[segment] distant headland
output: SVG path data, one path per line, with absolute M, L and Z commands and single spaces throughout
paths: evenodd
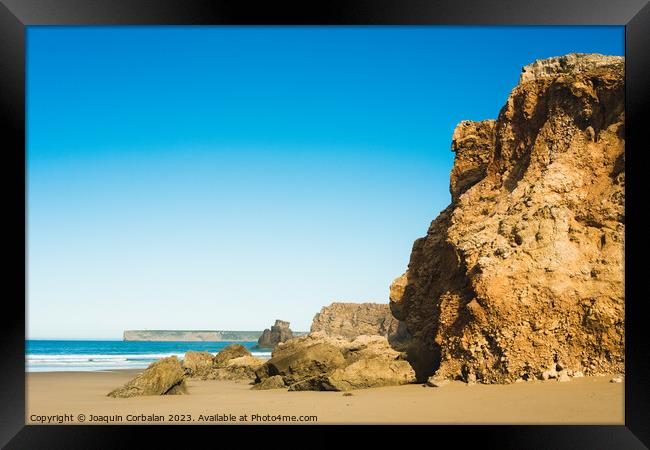
M 194 341 L 217 342 L 227 341 L 228 342 L 246 342 L 257 341 L 263 333 L 263 330 L 256 331 L 216 330 L 124 330 L 123 337 L 123 341 Z M 306 332 L 294 332 L 294 335 L 298 336 L 306 334 Z
M 257 341 L 263 331 L 242 331 L 220 330 L 124 330 L 123 337 L 123 341 L 206 341 L 211 342 L 228 341 L 232 342 L 251 341 Z

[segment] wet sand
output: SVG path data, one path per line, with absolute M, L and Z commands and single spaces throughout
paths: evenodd
M 81 416 L 84 424 L 170 424 L 290 424 L 572 424 L 624 424 L 624 384 L 609 383 L 610 377 L 588 377 L 573 379 L 569 382 L 539 381 L 500 385 L 467 385 L 461 382 L 454 382 L 440 388 L 424 387 L 420 384 L 353 391 L 351 396 L 338 392 L 289 392 L 285 390 L 251 391 L 248 382 L 188 380 L 189 395 L 145 397 L 118 399 L 106 397 L 107 393 L 135 376 L 137 369 L 107 372 L 56 372 L 27 374 L 27 423 L 79 424 Z M 286 416 L 278 420 L 271 416 Z M 317 416 L 306 419 L 299 416 Z

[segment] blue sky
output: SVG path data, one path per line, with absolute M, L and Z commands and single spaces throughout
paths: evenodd
M 449 202 L 449 173 L 452 166 L 451 135 L 458 121 L 496 118 L 511 89 L 517 84 L 521 67 L 537 59 L 579 51 L 624 55 L 623 27 L 417 27 L 29 27 L 27 33 L 27 151 L 28 264 L 27 331 L 29 338 L 120 338 L 123 329 L 264 329 L 276 318 L 290 320 L 294 330 L 307 330 L 316 311 L 333 301 L 387 302 L 389 283 L 406 269 L 413 240 L 425 234 L 430 222 Z

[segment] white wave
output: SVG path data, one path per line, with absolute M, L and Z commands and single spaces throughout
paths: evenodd
M 129 366 L 143 364 L 141 363 L 148 364 L 144 361 L 125 361 L 90 361 L 71 362 L 53 361 L 41 363 L 36 363 L 28 362 L 28 366 L 88 366 L 88 367 L 104 365 L 116 366 Z
M 40 366 L 35 366 L 27 367 L 27 372 L 65 372 L 69 371 L 80 372 L 100 372 L 127 369 L 144 369 L 147 365 L 139 364 L 141 365 L 116 366 L 110 365 L 98 365 L 86 366 L 68 365 L 58 366 L 54 365 Z
M 156 360 L 174 355 L 181 359 L 184 357 L 184 353 L 171 352 L 168 353 L 112 354 L 30 354 L 26 355 L 26 363 L 28 372 L 53 371 L 72 371 L 76 370 L 87 371 L 94 371 L 111 370 L 131 368 L 144 368 Z M 271 352 L 261 352 L 252 352 L 252 355 L 261 359 L 268 360 L 271 356 Z M 211 354 L 215 355 L 219 352 L 210 352 Z
M 153 353 L 149 354 L 66 354 L 62 355 L 44 354 L 29 354 L 25 356 L 28 361 L 78 361 L 101 360 L 129 360 L 152 359 L 158 359 L 174 355 L 180 358 L 184 358 L 184 353 Z

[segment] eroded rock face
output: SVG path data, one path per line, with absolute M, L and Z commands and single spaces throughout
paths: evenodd
M 415 381 L 415 373 L 405 358 L 404 354 L 392 348 L 384 336 L 359 336 L 353 340 L 329 336 L 322 332 L 314 332 L 307 336 L 296 338 L 278 346 L 270 359 L 256 371 L 256 383 L 262 385 L 254 389 L 266 389 L 266 386 L 283 387 L 288 386 L 290 391 L 307 390 L 348 390 L 410 383 Z M 267 381 L 274 377 L 274 381 Z
M 336 302 L 322 308 L 315 316 L 311 326 L 311 332 L 323 332 L 329 336 L 351 339 L 364 335 L 373 335 L 384 336 L 390 341 L 401 342 L 409 338 L 404 326 L 391 315 L 389 304 L 365 303 L 344 303 Z
M 269 329 L 264 330 L 258 341 L 257 348 L 275 348 L 276 345 L 282 342 L 285 342 L 293 338 L 293 334 L 290 328 L 290 322 L 280 320 L 276 320 L 274 325 Z
M 176 356 L 171 356 L 159 360 L 151 364 L 144 371 L 128 382 L 123 386 L 112 391 L 108 395 L 109 397 L 122 398 L 151 395 L 175 395 L 187 393 L 185 382 L 185 373 L 179 361 Z
M 460 195 L 485 177 L 487 166 L 493 154 L 495 135 L 495 120 L 487 120 L 482 122 L 463 121 L 456 127 L 452 139 L 452 149 L 455 153 L 455 159 L 450 178 L 450 189 L 452 201 L 456 201 Z
M 547 368 L 558 364 L 567 369 L 587 374 L 623 372 L 624 366 L 624 233 L 625 229 L 624 190 L 624 58 L 574 54 L 537 62 L 523 68 L 520 84 L 514 88 L 496 121 L 463 122 L 455 129 L 452 146 L 456 154 L 450 185 L 453 202 L 431 223 L 427 235 L 414 243 L 407 273 L 396 279 L 390 290 L 391 310 L 397 319 L 404 321 L 420 352 L 418 379 L 431 376 L 502 383 L 540 376 Z

